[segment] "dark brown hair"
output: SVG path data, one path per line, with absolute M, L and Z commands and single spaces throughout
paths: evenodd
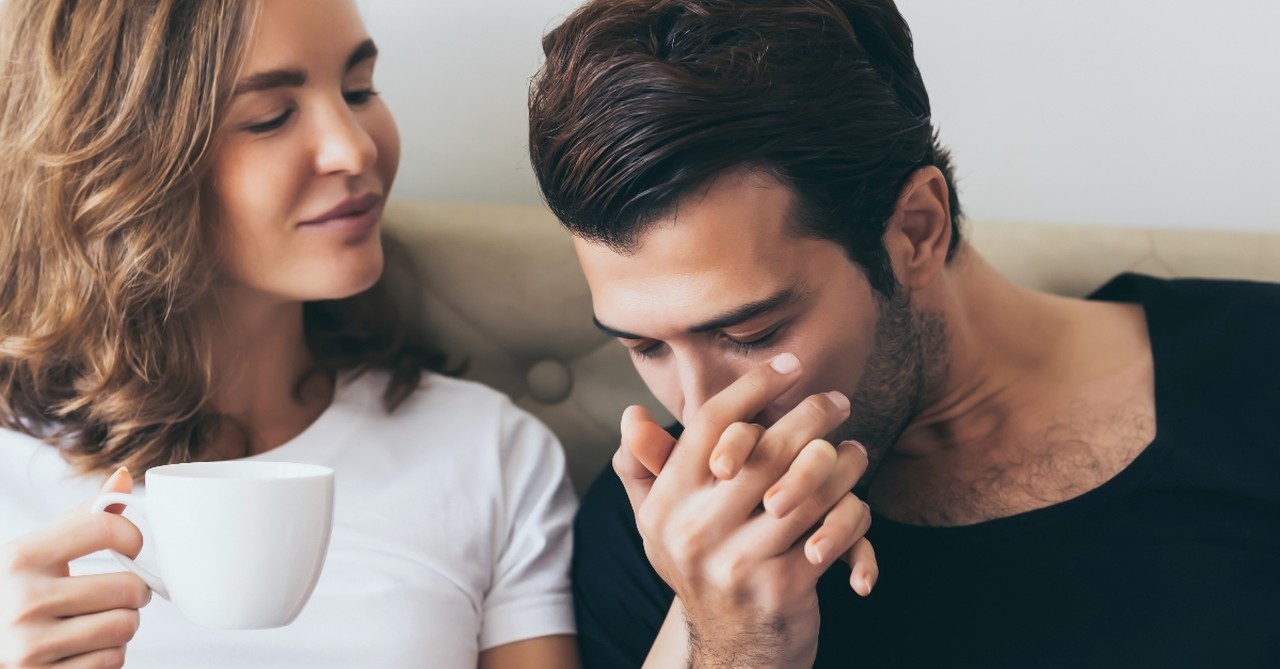
M 530 141 L 532 165 L 546 203 L 575 235 L 626 253 L 654 221 L 670 214 L 683 198 L 727 172 L 744 168 L 765 171 L 793 189 L 793 218 L 802 233 L 840 243 L 878 291 L 890 295 L 896 286 L 882 237 L 902 189 L 916 169 L 938 166 L 947 182 L 952 223 L 951 255 L 960 241 L 960 211 L 949 154 L 939 143 L 931 122 L 929 100 L 916 64 L 909 27 L 890 0 L 591 0 L 543 38 L 546 62 L 530 88 Z
M 3 0 L 0 29 L 0 426 L 46 438 L 80 471 L 101 471 L 125 464 L 140 474 L 151 466 L 200 458 L 219 431 L 237 426 L 210 408 L 211 366 L 200 315 L 210 303 L 218 276 L 217 233 L 206 188 L 213 143 L 251 36 L 260 0 Z M 394 301 L 384 279 L 371 290 L 348 299 L 304 305 L 305 333 L 319 374 L 347 367 L 383 367 L 393 371 L 384 399 L 389 409 L 414 391 L 424 367 L 436 368 L 444 361 L 416 335 Z

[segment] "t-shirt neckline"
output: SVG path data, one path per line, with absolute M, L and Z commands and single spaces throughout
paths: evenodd
M 368 388 L 377 374 L 371 371 L 360 372 L 349 370 L 338 373 L 335 382 L 333 397 L 329 405 L 315 420 L 292 439 L 272 449 L 242 459 L 246 461 L 297 462 L 320 464 L 331 461 L 348 441 L 346 437 L 358 430 L 362 421 L 372 414 L 368 410 L 369 396 L 377 396 Z

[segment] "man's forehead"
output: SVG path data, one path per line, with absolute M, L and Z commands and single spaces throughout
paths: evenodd
M 845 254 L 831 242 L 795 234 L 790 215 L 791 191 L 773 178 L 733 175 L 716 181 L 698 196 L 687 198 L 671 215 L 648 226 L 634 245 L 624 250 L 576 236 L 573 241 L 591 290 L 597 317 L 602 324 L 613 327 L 662 324 L 663 328 L 684 330 L 738 308 L 772 298 L 781 291 L 805 283 L 820 257 L 828 254 L 843 260 Z
M 748 208 L 720 207 L 713 204 L 695 211 L 683 210 L 677 218 L 658 221 L 647 227 L 634 244 L 625 249 L 617 249 L 602 243 L 575 237 L 575 246 L 590 281 L 598 276 L 613 279 L 641 280 L 674 275 L 711 274 L 745 278 L 749 274 L 783 271 L 801 260 L 796 236 L 788 233 L 789 228 L 781 213 L 776 217 Z

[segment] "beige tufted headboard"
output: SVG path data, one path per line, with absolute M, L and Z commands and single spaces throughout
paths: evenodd
M 590 297 L 567 235 L 548 211 L 537 205 L 506 205 L 392 200 L 386 214 L 388 229 L 409 247 L 423 283 L 426 317 L 448 352 L 469 361 L 465 376 L 498 388 L 543 421 L 563 440 L 570 462 L 570 474 L 580 491 L 607 464 L 617 444 L 621 411 L 629 404 L 640 403 L 669 418 L 638 379 L 623 348 L 593 327 Z M 1280 234 L 1162 231 L 1077 226 L 971 222 L 965 229 L 979 251 L 1008 277 L 1024 285 L 1067 295 L 1083 295 L 1123 270 L 1163 276 L 1211 276 L 1280 281 Z

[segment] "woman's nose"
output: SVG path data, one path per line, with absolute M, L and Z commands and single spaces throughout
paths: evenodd
M 360 122 L 355 112 L 344 105 L 342 109 L 334 110 L 321 119 L 317 130 L 316 167 L 319 174 L 338 174 L 342 173 L 359 174 L 371 169 L 377 159 L 377 148 L 373 139 Z

